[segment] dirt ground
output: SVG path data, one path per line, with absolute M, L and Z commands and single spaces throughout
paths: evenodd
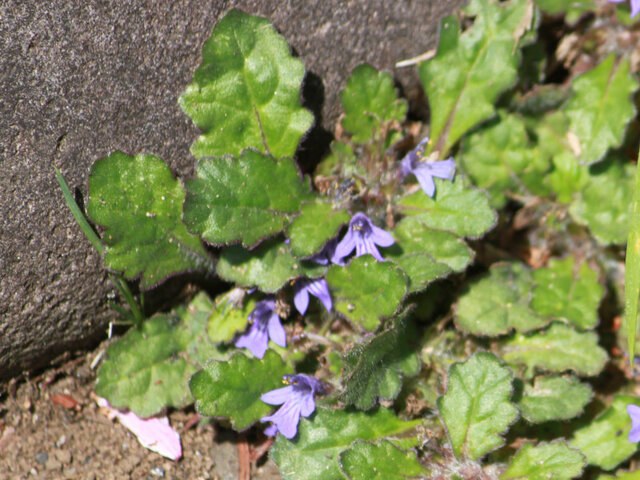
M 142 479 L 197 480 L 204 479 L 275 480 L 281 478 L 276 465 L 264 456 L 257 462 L 250 462 L 260 449 L 250 433 L 245 437 L 212 423 L 197 422 L 194 410 L 174 411 L 169 413 L 170 425 L 180 433 L 182 440 L 183 458 L 174 462 L 142 447 L 131 433 L 118 423 L 110 420 L 96 404 L 93 395 L 96 371 L 90 365 L 106 345 L 102 344 L 96 351 L 60 360 L 57 365 L 31 378 L 16 380 L 0 386 L 0 480 L 55 479 L 101 480 Z

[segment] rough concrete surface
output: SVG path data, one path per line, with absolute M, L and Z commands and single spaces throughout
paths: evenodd
M 391 69 L 396 62 L 435 47 L 439 20 L 463 4 L 464 0 L 236 0 L 171 0 L 67 1 L 6 0 L 0 3 L 0 256 L 0 379 L 46 365 L 52 357 L 65 351 L 90 347 L 105 335 L 106 324 L 116 316 L 106 303 L 114 291 L 101 268 L 101 259 L 81 233 L 67 209 L 54 176 L 54 166 L 59 168 L 73 189 L 85 195 L 90 163 L 114 150 L 158 154 L 181 176 L 194 172 L 189 147 L 199 131 L 180 110 L 176 101 L 199 63 L 201 48 L 218 19 L 232 6 L 270 18 L 311 72 L 304 92 L 307 103 L 314 107 L 324 130 L 318 128 L 306 148 L 310 151 L 322 149 L 339 113 L 337 95 L 354 67 L 365 61 L 381 69 Z M 408 69 L 397 77 L 404 86 L 415 83 L 415 74 Z

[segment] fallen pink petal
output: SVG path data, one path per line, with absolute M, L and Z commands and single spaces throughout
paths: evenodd
M 180 435 L 169 425 L 169 421 L 167 417 L 153 417 L 146 419 L 141 419 L 134 412 L 115 409 L 111 407 L 106 399 L 97 397 L 97 404 L 101 407 L 107 410 L 107 414 L 110 419 L 117 418 L 123 426 L 124 426 L 134 434 L 142 446 L 163 456 L 175 461 L 182 457 L 182 449 L 180 439 Z

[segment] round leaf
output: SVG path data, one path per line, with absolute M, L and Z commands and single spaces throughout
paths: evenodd
M 343 210 L 334 210 L 333 206 L 329 203 L 320 201 L 303 204 L 300 215 L 295 218 L 287 229 L 287 235 L 290 240 L 290 245 L 292 253 L 298 257 L 309 257 L 321 250 L 327 241 L 337 236 L 342 225 L 348 222 L 350 217 L 347 211 Z
M 536 378 L 533 386 L 529 384 L 525 384 L 523 395 L 518 404 L 523 417 L 531 423 L 538 423 L 555 420 L 567 420 L 579 416 L 587 403 L 591 401 L 593 394 L 591 387 L 572 376 L 549 376 Z
M 342 452 L 340 458 L 342 469 L 347 476 L 352 479 L 371 480 L 404 480 L 417 477 L 425 477 L 428 472 L 418 461 L 415 452 L 404 452 L 388 441 L 383 441 L 378 444 L 356 441 L 351 448 Z
M 564 441 L 549 443 L 541 443 L 535 447 L 532 443 L 525 443 L 513 457 L 506 471 L 500 476 L 500 480 L 567 480 L 578 477 L 583 471 L 586 464 L 585 458 L 578 450 L 568 447 Z

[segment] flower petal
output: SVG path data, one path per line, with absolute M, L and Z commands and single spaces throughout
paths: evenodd
M 258 328 L 254 322 L 250 328 L 249 332 L 246 333 L 239 337 L 235 344 L 236 347 L 241 348 L 246 348 L 250 350 L 255 357 L 259 358 L 263 358 L 268 346 L 268 335 L 266 331 Z
M 291 439 L 295 437 L 300 416 L 300 405 L 296 400 L 291 400 L 287 402 L 273 415 L 261 418 L 262 423 L 270 421 L 276 424 L 278 431 L 283 434 L 286 438 Z
M 300 405 L 300 412 L 302 416 L 307 417 L 312 414 L 315 409 L 315 403 L 312 391 L 307 394 L 302 396 L 299 401 Z
M 428 166 L 430 171 L 431 175 L 443 179 L 448 180 L 452 180 L 455 174 L 455 164 L 454 159 L 450 158 L 445 160 L 436 162 L 426 163 L 424 165 Z
M 423 168 L 417 168 L 413 172 L 417 179 L 422 189 L 429 197 L 433 197 L 435 193 L 435 184 L 433 178 L 429 169 Z
M 310 281 L 307 287 L 307 291 L 319 299 L 323 304 L 328 312 L 330 312 L 332 308 L 332 301 L 328 286 L 326 280 L 322 278 Z
M 627 407 L 627 411 L 631 418 L 632 426 L 628 436 L 629 442 L 636 443 L 640 441 L 640 407 L 630 403 Z
M 372 233 L 370 237 L 374 243 L 382 247 L 388 247 L 394 244 L 395 241 L 392 235 L 386 231 L 372 224 Z
M 291 385 L 289 385 L 284 387 L 267 392 L 260 397 L 262 401 L 271 405 L 280 405 L 284 403 L 291 398 L 294 394 L 294 387 Z
M 297 309 L 300 314 L 304 315 L 308 307 L 309 301 L 309 296 L 308 285 L 306 280 L 299 280 L 296 284 L 295 288 L 294 299 L 294 303 Z
M 280 322 L 278 315 L 274 313 L 270 318 L 268 324 L 268 335 L 271 340 L 278 345 L 282 347 L 286 347 L 286 333 Z
M 357 240 L 356 235 L 350 227 L 349 229 L 343 238 L 336 247 L 333 258 L 340 260 L 349 255 L 357 245 Z

